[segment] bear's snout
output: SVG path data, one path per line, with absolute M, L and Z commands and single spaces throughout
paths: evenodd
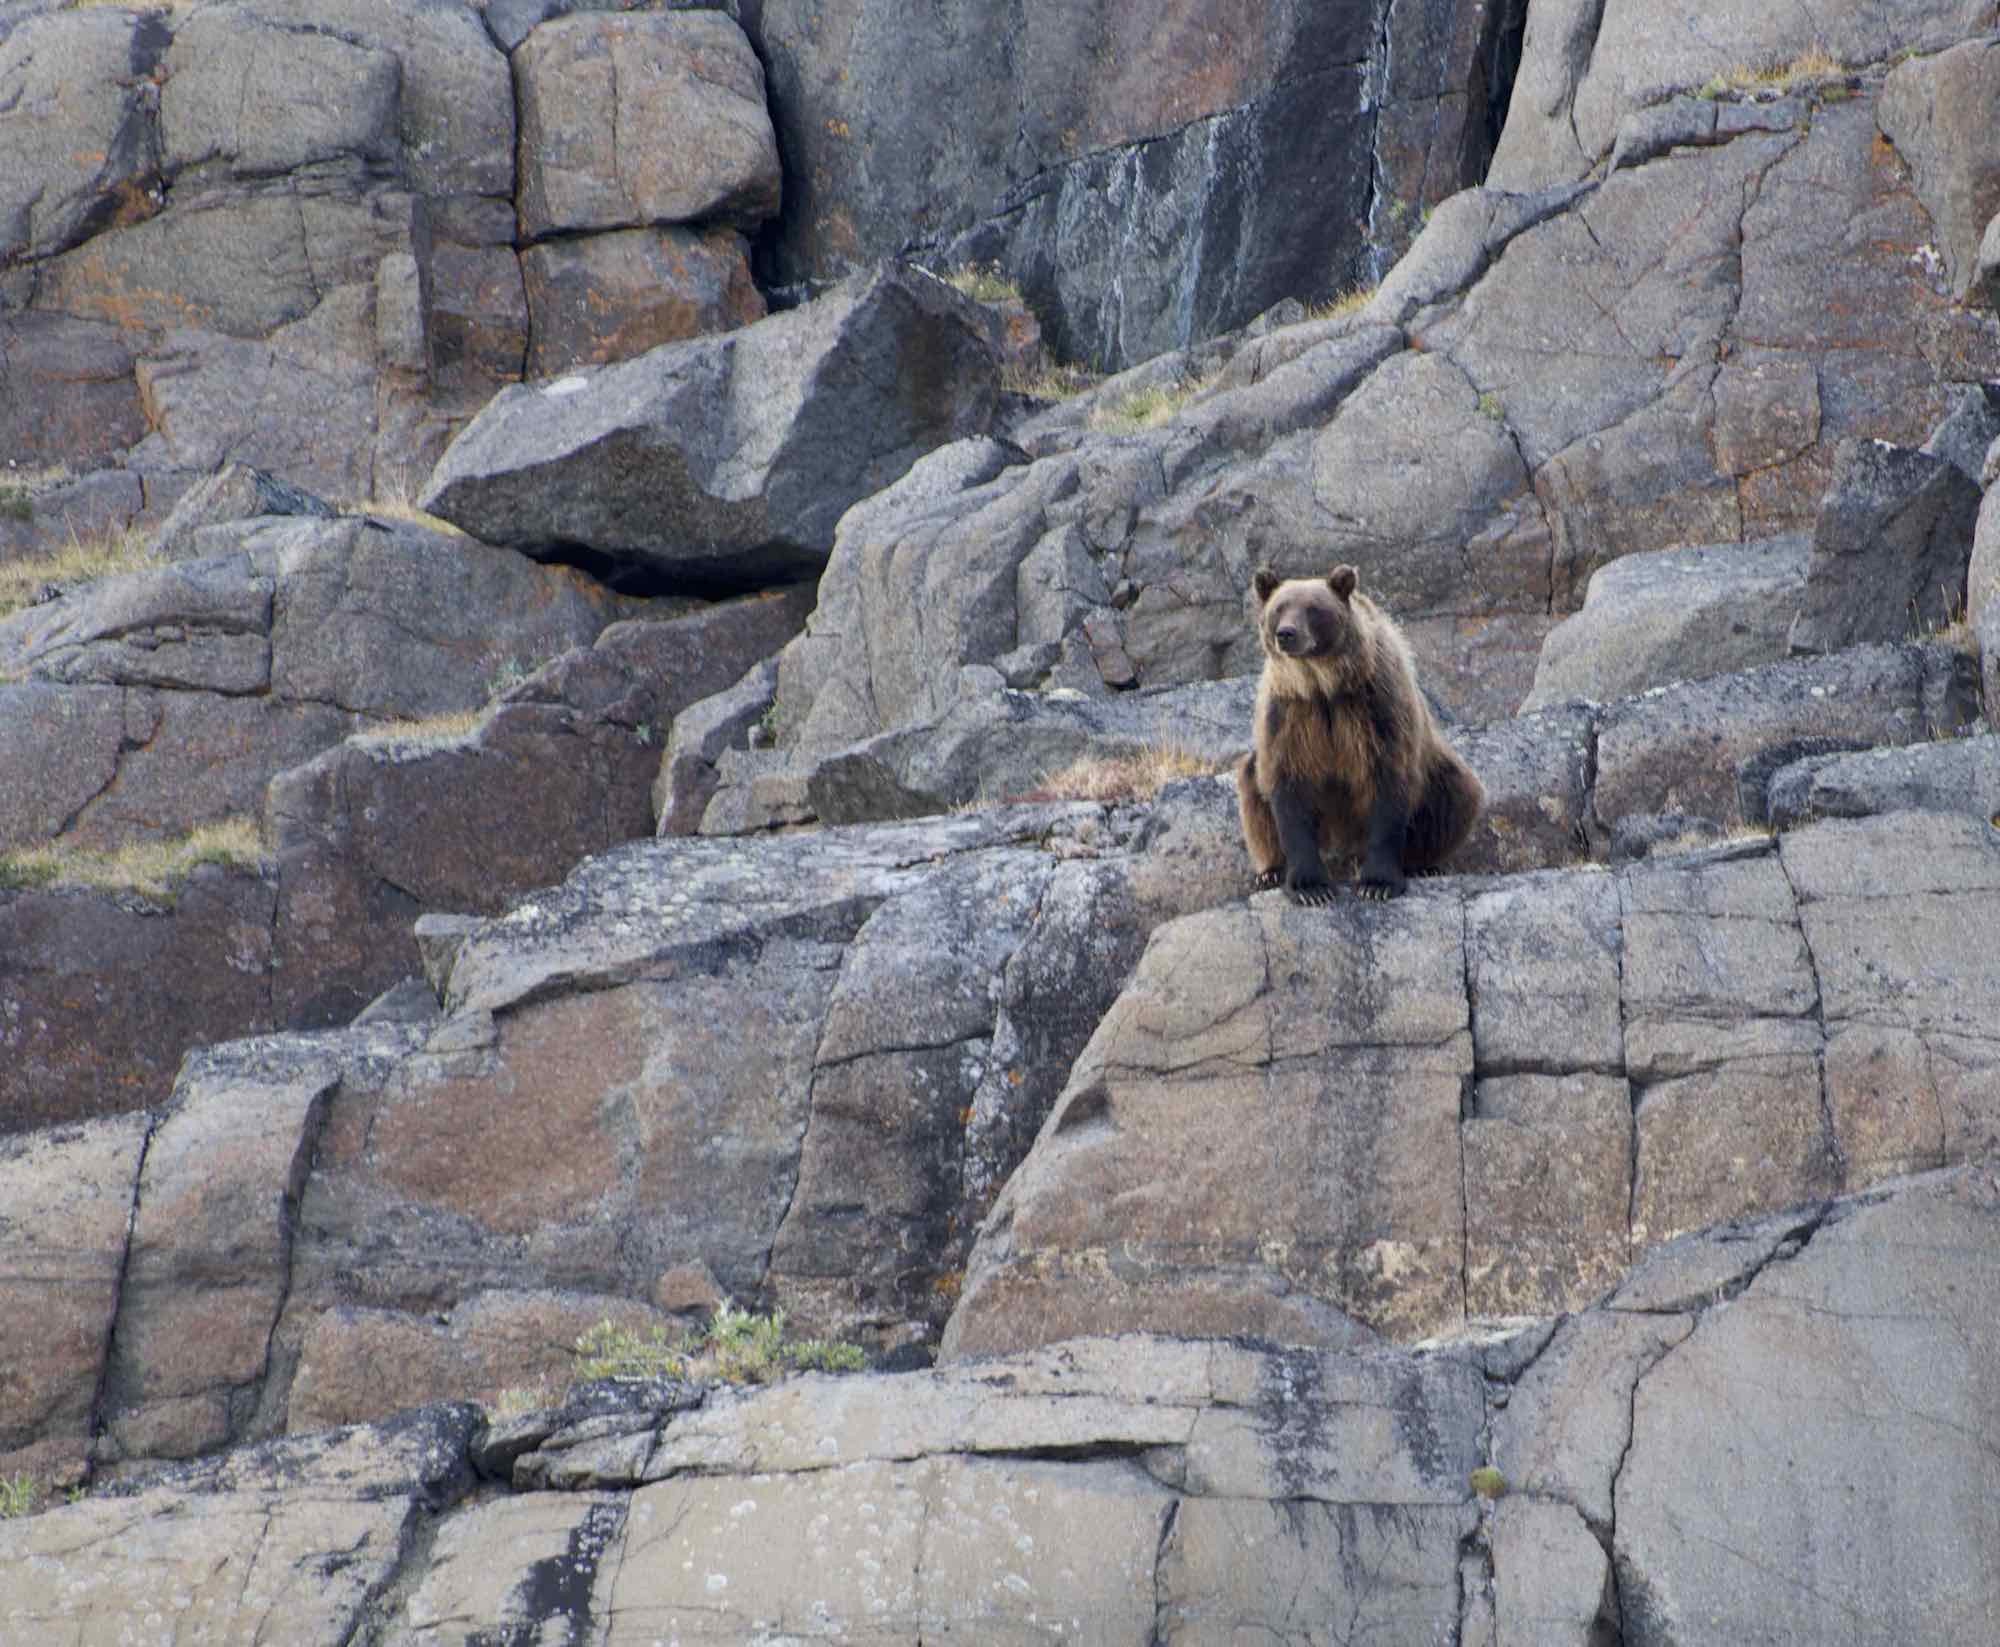
M 1304 633 L 1298 625 L 1288 622 L 1275 626 L 1273 632 L 1275 640 L 1280 650 L 1289 655 L 1296 655 L 1304 649 L 1305 637 Z

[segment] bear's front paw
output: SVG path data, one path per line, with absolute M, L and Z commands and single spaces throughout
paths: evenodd
M 1257 873 L 1253 885 L 1255 891 L 1266 891 L 1275 889 L 1283 883 L 1283 870 L 1274 868 Z
M 1294 904 L 1309 907 L 1319 907 L 1329 905 L 1335 900 L 1335 888 L 1323 879 L 1296 881 L 1286 888 Z
M 1364 879 L 1358 882 L 1356 887 L 1357 893 L 1361 898 L 1371 901 L 1386 901 L 1396 898 L 1404 892 L 1406 883 L 1399 877 L 1393 881 L 1378 879 Z

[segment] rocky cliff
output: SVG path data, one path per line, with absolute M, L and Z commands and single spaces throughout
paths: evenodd
M 243 0 L 150 12 L 28 3 L 0 28 L 0 574 L 0 945 L 0 1642 L 1280 1641 L 1625 1647 L 2000 1639 L 1993 1321 L 2000 1318 L 2000 617 L 1999 18 L 1984 0 L 1787 12 L 1612 0 L 939 11 Z M 1311 573 L 1346 560 L 1398 619 L 1490 806 L 1452 870 L 1387 906 L 1252 891 L 1227 768 L 1248 742 L 1258 656 L 1244 601 L 1255 565 Z M 1056 379 L 1038 346 L 1117 374 Z

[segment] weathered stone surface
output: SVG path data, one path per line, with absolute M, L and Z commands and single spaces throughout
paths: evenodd
M 1784 867 L 1775 855 L 1737 858 L 1715 857 L 1635 866 L 1620 879 L 1626 947 L 1622 977 L 1626 1070 L 1634 1084 L 1636 1168 L 1630 1233 L 1636 1248 L 1739 1215 L 1831 1193 L 1838 1183 L 1839 1164 L 1823 1110 L 1818 1060 L 1823 1034 L 1813 1014 L 1820 1001 L 1815 972 Z
M 78 477 L 25 485 L 15 477 L 19 471 L 0 468 L 0 564 L 25 554 L 62 548 L 72 541 L 87 542 L 104 539 L 132 524 L 146 507 L 144 488 L 138 477 L 124 471 L 102 470 Z M 44 590 L 57 588 L 52 581 Z
M 1950 461 L 1879 441 L 1842 441 L 1836 455 L 1833 479 L 1814 530 L 1804 597 L 1790 642 L 1797 651 L 1826 651 L 1868 642 L 1893 641 L 1945 625 L 1965 607 L 1965 583 L 1981 496 L 1975 482 Z
M 625 230 L 551 241 L 525 249 L 520 259 L 530 321 L 527 372 L 530 377 L 550 377 L 574 367 L 627 359 L 660 345 L 746 325 L 765 317 L 766 305 L 751 276 L 747 241 L 731 229 L 688 230 L 668 227 Z
M 0 448 L 8 460 L 30 466 L 61 464 L 76 468 L 110 459 L 144 437 L 149 427 L 135 380 L 133 343 L 115 325 L 32 312 L 0 314 Z
M 1381 123 L 1363 88 L 1378 57 L 1388 97 L 1423 135 L 1383 150 L 1406 216 L 1478 175 L 1464 148 L 1484 148 L 1469 108 L 1482 20 L 1467 7 L 1417 8 L 1388 25 L 1398 48 L 1379 47 L 1376 20 L 1346 3 L 1309 4 L 1258 17 L 1195 0 L 1166 15 L 1113 2 L 1059 15 L 1026 5 L 972 22 L 953 11 L 918 19 L 876 0 L 843 0 L 831 10 L 772 4 L 748 24 L 771 74 L 770 96 L 787 167 L 777 276 L 786 282 L 826 277 L 903 247 L 915 226 L 941 265 L 997 264 L 1023 287 L 1060 355 L 1120 367 L 1244 322 L 1284 296 L 1327 294 L 1363 277 L 1371 140 Z M 951 107 L 956 140 L 940 149 L 911 124 L 919 109 Z M 1159 258 L 1130 256 L 1136 243 L 1164 248 Z
M 47 258 L 114 222 L 140 219 L 157 210 L 158 136 L 142 87 L 168 43 L 168 30 L 158 17 L 114 10 L 31 17 L 0 41 L 0 151 L 10 157 L 0 189 L 0 266 L 24 257 Z
M 1590 578 L 1582 609 L 1553 628 L 1542 646 L 1533 688 L 1520 706 L 1525 713 L 1578 697 L 1601 701 L 1632 696 L 1679 679 L 1732 673 L 1783 658 L 1806 579 L 1808 542 L 1802 533 L 1741 545 L 1719 545 L 1631 554 L 1600 568 Z
M 1954 297 L 1962 303 L 1973 290 L 1980 239 L 2000 203 L 2000 145 L 1996 145 L 1987 115 L 2000 95 L 2000 43 L 1988 38 L 1967 40 L 1934 55 L 1915 57 L 1893 68 L 1885 80 L 1878 117 L 1883 132 L 1914 170 L 1917 191 L 1936 227 L 1938 245 Z
M 522 893 L 553 884 L 584 856 L 654 832 L 649 796 L 666 732 L 683 706 L 725 685 L 758 656 L 771 654 L 803 624 L 811 592 L 801 588 L 654 619 L 612 623 L 591 646 L 564 653 L 512 689 L 475 727 L 446 736 L 382 732 L 352 739 L 274 777 L 265 797 L 265 818 L 280 877 L 278 949 L 281 1020 L 294 1024 L 337 1022 L 419 962 L 409 929 L 424 910 L 497 914 Z
M 170 174 L 218 160 L 235 176 L 276 175 L 317 163 L 346 158 L 383 164 L 397 155 L 401 64 L 393 52 L 344 40 L 335 35 L 280 28 L 255 15 L 231 11 L 195 15 L 178 28 L 164 61 L 159 103 L 163 169 Z
M 231 1048 L 193 1054 L 176 1085 L 174 1102 L 149 1134 L 104 1390 L 105 1430 L 99 1460 L 189 1458 L 244 1437 L 266 1374 L 271 1339 L 289 1282 L 288 1263 L 298 1199 L 339 1070 L 335 1061 L 302 1046 L 283 1066 L 236 1067 Z
M 10 1481 L 23 1472 L 45 1483 L 81 1479 L 91 1446 L 95 1389 L 118 1302 L 126 1236 L 148 1123 L 144 1116 L 124 1116 L 0 1141 L 0 1204 L 8 1209 L 0 1227 L 0 1295 L 5 1302 L 10 1350 L 0 1380 L 0 1465 Z
M 205 547 L 231 532 L 235 549 L 93 584 L 0 621 L 0 669 L 28 677 L 0 690 L 31 708 L 52 699 L 43 682 L 84 687 L 91 714 L 79 769 L 74 713 L 42 714 L 4 738 L 27 780 L 25 796 L 0 816 L 7 829 L 43 828 L 45 834 L 0 837 L 5 846 L 53 836 L 96 846 L 183 833 L 194 824 L 259 811 L 269 778 L 337 742 L 369 718 L 412 717 L 462 710 L 485 702 L 498 676 L 588 640 L 635 605 L 562 568 L 544 568 L 509 552 L 405 523 L 346 517 L 336 520 L 259 518 L 236 528 L 210 528 Z M 466 632 L 466 611 L 488 614 L 479 633 Z M 103 688 L 122 689 L 122 712 L 112 707 Z
M 552 20 L 530 34 L 514 59 L 521 119 L 519 196 L 520 234 L 530 242 L 557 233 L 716 219 L 750 231 L 778 210 L 780 159 L 765 102 L 764 73 L 747 37 L 722 11 L 676 10 L 650 14 L 585 11 Z
M 1640 1379 L 1632 1405 L 1632 1447 L 1616 1477 L 1615 1553 L 1628 1643 L 1725 1642 L 1772 1636 L 1777 1619 L 1792 1639 L 1854 1644 L 1891 1635 L 1939 1639 L 1976 1638 L 2000 1624 L 2000 1579 L 1977 1553 L 2000 1539 L 2000 1473 L 1990 1448 L 1965 1444 L 1994 1411 L 1994 1325 L 2000 1294 L 1994 1236 L 2000 1209 L 1984 1173 L 1914 1189 L 1876 1205 L 1854 1202 L 1819 1227 L 1792 1258 L 1765 1266 L 1730 1308 L 1709 1313 L 1689 1337 Z M 1925 1263 L 1884 1264 L 1884 1251 L 1925 1252 Z M 1684 1512 L 1698 1490 L 1702 1511 L 1697 1525 Z
M 1495 1605 L 1498 1647 L 1595 1647 L 1618 1636 L 1621 1613 L 1609 1558 L 1577 1511 L 1569 1505 L 1509 1496 L 1496 1505 L 1488 1537 L 1496 1587 Z
M 1732 826 L 1763 821 L 1765 783 L 1771 770 L 1809 753 L 1914 743 L 1949 729 L 1927 725 L 1922 688 L 1933 648 L 1866 646 L 1820 658 L 1785 661 L 1714 679 L 1676 683 L 1608 706 L 1601 720 L 1593 810 L 1603 825 L 1629 814 L 1681 811 Z
M 1921 449 L 1927 455 L 1939 457 L 1953 464 L 1983 489 L 1987 483 L 1985 458 L 1996 438 L 2000 438 L 2000 383 L 1983 383 L 1962 389 L 1956 404 L 1931 432 Z
M 1910 4 L 1856 6 L 1825 14 L 1784 13 L 1752 5 L 1716 9 L 1685 0 L 1663 5 L 1617 0 L 1601 7 L 1584 0 L 1571 0 L 1538 13 L 1527 34 L 1515 97 L 1488 179 L 1494 187 L 1523 190 L 1581 177 L 1609 150 L 1620 122 L 1628 113 L 1747 66 L 1786 65 L 1815 49 L 1842 63 L 1878 63 L 1908 48 L 1933 52 L 1978 33 L 1987 21 L 1969 0 L 1917 0 Z
M 197 1043 L 265 1032 L 277 1026 L 273 1011 L 272 921 L 277 890 L 261 872 L 211 866 L 194 871 L 166 905 L 128 894 L 66 889 L 0 890 L 0 1135 L 159 1105 L 165 1100 L 183 1053 Z
M 745 749 L 752 735 L 760 732 L 774 701 L 778 676 L 777 662 L 770 660 L 752 667 L 733 687 L 693 704 L 676 717 L 653 789 L 653 805 L 660 836 L 698 834 L 708 805 L 723 781 L 721 766 L 732 751 Z
M 848 504 L 891 483 L 931 446 L 977 432 L 991 419 L 997 393 L 995 355 L 979 308 L 928 275 L 890 268 L 857 277 L 824 299 L 716 339 L 666 346 L 636 360 L 497 395 L 449 449 L 423 495 L 423 506 L 485 539 L 537 553 L 570 543 L 658 576 L 736 584 L 823 565 L 837 518 Z
M 1977 1158 L 2000 1143 L 2000 1061 L 1989 1020 L 1976 1003 L 1997 986 L 1991 947 L 1980 935 L 1996 916 L 1996 892 L 2000 892 L 2000 839 L 1987 816 L 1902 814 L 1826 825 L 1782 837 L 1783 864 L 1798 892 L 1800 921 L 1814 959 L 1827 1035 L 1827 1100 L 1851 1183 L 1857 1186 L 1911 1167 Z
M 1819 818 L 1860 817 L 1905 810 L 1970 814 L 1992 822 L 2000 818 L 2000 738 L 1986 735 L 1856 754 L 1811 757 L 1784 768 L 1773 777 L 1769 791 L 1769 820 L 1775 829 L 1790 829 Z
M 1204 1332 L 1262 1332 L 1293 1342 L 1350 1343 L 1372 1330 L 1417 1337 L 1460 1319 L 1463 1202 L 1457 1143 L 1459 1088 L 1473 1067 L 1456 897 L 1417 895 L 1387 906 L 1353 908 L 1353 946 L 1324 942 L 1322 922 L 1274 897 L 1172 923 L 1156 932 L 1134 977 L 1082 1054 L 1036 1148 L 1003 1190 L 976 1252 L 943 1345 L 949 1354 L 975 1354 L 1072 1335 L 1086 1321 L 1132 1329 L 1169 1314 Z M 1197 1237 L 1183 1214 L 1189 1196 L 1206 1208 Z
M 187 489 L 152 534 L 151 547 L 153 555 L 164 560 L 199 559 L 206 548 L 205 529 L 268 515 L 301 515 L 330 519 L 337 511 L 327 502 L 250 465 L 230 463 Z
M 1513 1075 L 1480 1078 L 1473 1092 L 1473 1111 L 1463 1128 L 1466 1205 L 1466 1306 L 1468 1314 L 1482 1316 L 1544 1315 L 1577 1309 L 1614 1287 L 1627 1268 L 1632 1174 L 1632 1107 L 1627 1082 L 1617 1077 Z
M 433 1408 L 379 1427 L 326 1434 L 242 1451 L 221 1464 L 189 1467 L 131 1492 L 92 1498 L 0 1524 L 0 1563 L 10 1574 L 0 1610 L 0 1629 L 10 1641 L 111 1640 L 207 1633 L 224 1640 L 253 1640 L 260 1634 L 321 1643 L 350 1638 L 365 1620 L 371 1598 L 391 1581 L 408 1539 L 422 1520 L 469 1485 L 465 1454 L 474 1410 Z
M 1525 876 L 1471 898 L 1467 905 L 1466 945 L 1475 1055 L 1481 1077 L 1577 1071 L 1622 1072 L 1625 1051 L 1622 1013 L 1618 999 L 1622 942 L 1619 880 L 1595 872 Z
M 285 1426 L 292 1434 L 363 1421 L 413 1405 L 473 1398 L 498 1404 L 528 1396 L 550 1401 L 573 1377 L 577 1339 L 605 1320 L 645 1342 L 657 1333 L 671 1341 L 679 1327 L 658 1310 L 629 1299 L 543 1289 L 525 1292 L 499 1289 L 470 1298 L 435 1321 L 390 1311 L 335 1307 L 313 1315 L 299 1334 L 285 1412 Z
M 1575 863 L 1585 855 L 1589 846 L 1590 790 L 1598 723 L 1596 712 L 1581 705 L 1568 705 L 1478 726 L 1448 727 L 1447 737 L 1482 778 L 1488 801 L 1470 837 L 1450 866 L 1455 873 L 1503 873 Z

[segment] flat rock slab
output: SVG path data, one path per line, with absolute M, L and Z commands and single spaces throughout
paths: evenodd
M 1575 698 L 1603 701 L 1631 696 L 1678 679 L 1728 674 L 1781 659 L 1806 579 L 1807 538 L 1802 532 L 1757 543 L 1654 551 L 1624 556 L 1592 574 L 1581 611 L 1558 624 L 1543 642 L 1533 688 L 1520 706 L 1525 713 Z
M 930 275 L 889 266 L 850 280 L 824 298 L 724 336 L 664 346 L 633 360 L 499 393 L 448 449 L 422 494 L 422 506 L 481 538 L 542 556 L 582 548 L 611 566 L 660 579 L 738 587 L 820 569 L 832 544 L 834 523 L 849 504 L 892 483 L 933 446 L 983 431 L 996 407 L 998 359 L 985 311 Z

